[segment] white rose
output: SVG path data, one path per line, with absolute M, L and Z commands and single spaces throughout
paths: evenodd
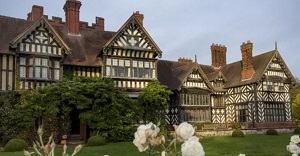
M 287 145 L 287 150 L 294 154 L 300 154 L 300 148 L 296 145 Z
M 300 142 L 300 140 L 299 135 L 293 135 L 290 140 L 292 142 L 296 144 Z
M 152 123 L 150 123 L 146 125 L 140 125 L 137 129 L 137 130 L 134 135 L 135 139 L 133 140 L 133 144 L 137 147 L 140 152 L 146 151 L 149 147 L 149 143 L 147 139 L 148 138 L 152 139 L 152 138 L 156 137 L 159 132 L 160 129 L 155 125 Z
M 240 154 L 237 156 L 247 156 L 244 154 Z
M 192 125 L 187 123 L 188 122 L 184 122 L 182 123 L 178 126 L 179 127 L 174 126 L 175 128 L 175 132 L 178 140 L 181 141 L 185 141 L 189 139 L 194 134 L 195 130 Z
M 160 128 L 151 122 L 149 123 L 146 125 L 145 124 L 146 129 L 145 133 L 146 137 L 155 138 L 159 132 L 160 130 Z
M 181 148 L 182 156 L 204 156 L 205 154 L 205 153 L 201 144 L 199 141 L 199 138 L 195 137 L 197 136 L 193 136 L 189 138 L 186 142 L 182 144 Z
M 145 135 L 145 132 L 147 128 L 145 125 L 140 125 L 137 129 L 137 133 L 136 131 L 134 135 L 135 139 L 134 138 L 133 143 L 137 148 L 138 146 L 138 150 L 141 152 L 142 152 L 148 149 L 147 139 Z
M 298 156 L 298 154 L 292 154 L 292 156 Z

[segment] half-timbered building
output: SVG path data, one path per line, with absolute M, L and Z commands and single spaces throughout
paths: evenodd
M 215 123 L 229 125 L 236 123 L 240 123 L 250 128 L 281 127 L 288 127 L 292 126 L 291 105 L 289 94 L 290 89 L 295 80 L 285 63 L 277 49 L 256 56 L 252 56 L 253 43 L 249 41 L 241 45 L 242 60 L 227 65 L 226 58 L 227 47 L 213 44 L 211 47 L 212 65 L 202 65 L 189 59 L 180 58 L 177 62 L 160 60 L 158 63 L 158 78 L 161 83 L 167 85 L 174 92 L 168 113 L 168 122 L 171 124 L 177 124 L 184 121 L 206 123 Z
M 63 8 L 66 14 L 65 21 L 58 17 L 49 18 L 43 12 L 43 7 L 34 5 L 26 20 L 4 16 L 0 16 L 0 91 L 5 92 L 20 89 L 33 89 L 54 83 L 69 74 L 90 77 L 111 77 L 117 88 L 125 89 L 130 97 L 136 98 L 141 90 L 146 87 L 150 79 L 157 79 L 175 93 L 171 97 L 170 108 L 166 110 L 169 124 L 178 124 L 183 121 L 192 122 L 227 124 L 240 123 L 245 123 L 250 127 L 282 127 L 291 126 L 291 106 L 289 90 L 295 80 L 277 49 L 252 57 L 252 43 L 248 42 L 241 45 L 242 60 L 227 65 L 226 60 L 227 47 L 213 44 L 211 47 L 212 65 L 203 65 L 189 59 L 181 58 L 177 61 L 161 60 L 162 52 L 143 25 L 144 16 L 138 12 L 133 13 L 125 23 L 115 32 L 104 30 L 104 19 L 96 16 L 96 22 L 89 26 L 87 22 L 79 21 L 81 2 L 77 0 L 67 0 Z M 80 124 L 81 130 L 83 125 Z

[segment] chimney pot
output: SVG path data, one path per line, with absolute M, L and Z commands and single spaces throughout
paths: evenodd
M 29 13 L 28 14 L 27 20 L 34 21 L 40 18 L 43 14 L 43 8 L 42 6 L 34 5 L 32 7 L 32 11 Z
M 133 13 L 134 15 L 141 25 L 143 25 L 143 22 L 144 16 L 142 13 L 141 15 L 139 11 L 135 11 L 137 12 Z

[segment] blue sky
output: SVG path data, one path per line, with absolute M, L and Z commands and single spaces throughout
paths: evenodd
M 254 44 L 253 55 L 257 55 L 274 49 L 276 40 L 278 44 L 278 49 L 285 62 L 294 76 L 300 78 L 300 66 L 298 62 L 300 61 L 300 37 L 300 0 L 250 0 L 190 0 L 81 0 L 82 4 L 80 11 L 80 20 L 90 23 L 95 23 L 96 16 L 105 18 L 105 30 L 112 31 L 117 31 L 132 14 L 133 12 L 138 11 L 144 15 L 144 26 L 148 32 L 163 52 L 162 60 L 176 60 L 181 57 L 194 59 L 196 54 L 198 63 L 210 65 L 211 61 L 210 47 L 212 43 L 221 44 L 227 46 L 227 63 L 235 62 L 241 59 L 240 45 L 248 40 Z M 65 20 L 65 14 L 63 8 L 65 0 L 2 0 L 0 7 L 0 15 L 15 17 L 25 19 L 27 18 L 27 13 L 31 11 L 32 5 L 40 5 L 44 7 L 44 13 L 50 17 L 55 16 L 62 17 L 63 21 Z

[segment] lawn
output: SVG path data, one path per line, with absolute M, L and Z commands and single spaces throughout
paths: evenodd
M 202 138 L 201 137 L 200 141 L 203 146 L 207 156 L 237 156 L 241 153 L 243 153 L 247 156 L 290 156 L 291 154 L 286 149 L 286 145 L 288 145 L 290 141 L 290 137 L 295 134 L 280 134 L 276 136 L 264 135 L 249 135 L 242 138 L 234 138 L 230 136 L 218 136 Z M 147 152 L 140 153 L 136 147 L 130 142 L 123 142 L 119 143 L 110 143 L 106 145 L 97 147 L 89 147 L 85 146 L 78 154 L 77 156 L 101 156 L 105 155 L 114 156 L 147 156 Z M 0 156 L 22 156 L 24 152 L 0 152 Z M 56 155 L 60 156 L 62 152 L 62 147 L 57 147 Z M 68 150 L 70 155 L 74 147 L 70 146 Z M 155 149 L 159 150 L 162 148 L 158 147 Z M 178 147 L 180 150 L 180 143 Z M 159 154 L 156 155 L 159 156 Z

